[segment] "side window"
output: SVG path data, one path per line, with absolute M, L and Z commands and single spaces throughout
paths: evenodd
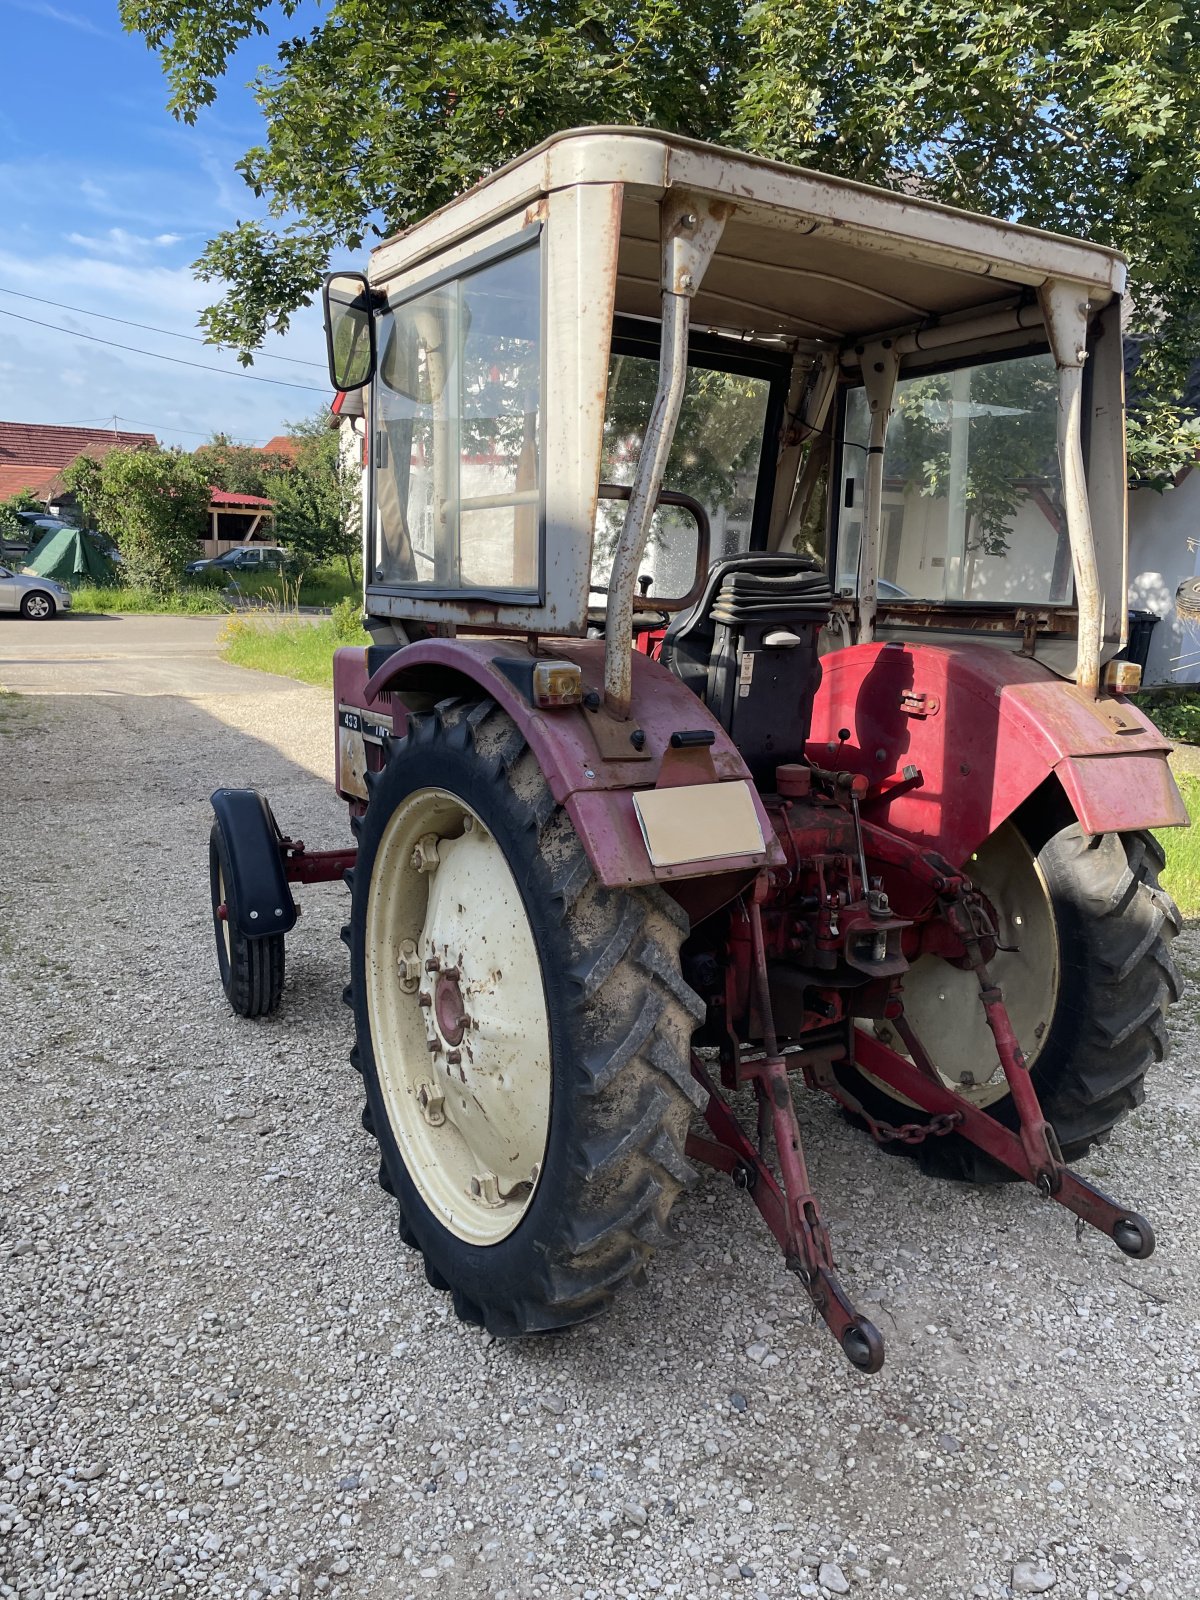
M 540 255 L 536 244 L 400 304 L 381 316 L 373 414 L 376 444 L 374 464 L 375 583 L 536 593 L 540 579 Z
M 704 505 L 712 528 L 711 560 L 748 550 L 770 393 L 768 380 L 695 365 L 689 367 L 680 418 L 663 479 L 663 489 L 688 493 Z M 641 355 L 613 353 L 610 362 L 604 425 L 601 482 L 622 485 L 631 484 L 658 382 L 658 362 Z M 688 593 L 696 572 L 696 528 L 685 511 L 661 506 L 652 520 L 642 567 L 654 595 L 670 599 Z M 625 501 L 600 501 L 593 547 L 592 585 L 598 589 L 606 587 L 625 514 Z
M 1057 381 L 1053 357 L 1041 353 L 900 380 L 886 442 L 877 573 L 880 599 L 1054 604 L 1070 601 L 1072 580 L 1069 545 L 1057 453 Z M 844 418 L 836 583 L 841 592 L 855 592 L 863 511 L 863 487 L 870 420 L 862 388 L 848 393 Z

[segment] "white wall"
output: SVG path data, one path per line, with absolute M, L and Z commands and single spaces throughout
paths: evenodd
M 1131 608 L 1152 611 L 1162 619 L 1153 630 L 1144 682 L 1150 684 L 1177 682 L 1200 683 L 1200 623 L 1181 623 L 1174 610 L 1175 591 L 1181 580 L 1200 574 L 1200 470 L 1192 470 L 1177 487 L 1158 493 L 1148 489 L 1133 490 L 1129 497 L 1129 601 Z

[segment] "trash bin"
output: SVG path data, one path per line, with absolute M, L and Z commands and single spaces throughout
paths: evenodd
M 1152 630 L 1159 620 L 1157 613 L 1144 610 L 1130 610 L 1128 614 L 1128 637 L 1126 646 L 1120 651 L 1115 659 L 1125 660 L 1138 664 L 1146 672 Z

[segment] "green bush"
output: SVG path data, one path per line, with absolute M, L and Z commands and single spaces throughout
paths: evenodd
M 1193 692 L 1173 692 L 1151 691 L 1136 698 L 1136 703 L 1166 737 L 1177 743 L 1200 744 L 1200 694 Z

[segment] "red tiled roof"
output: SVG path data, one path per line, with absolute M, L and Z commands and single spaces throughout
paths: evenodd
M 67 466 L 81 454 L 99 455 L 114 449 L 157 448 L 158 442 L 154 434 L 125 432 L 101 429 L 0 421 L 0 468 L 33 465 L 55 469 Z
M 239 506 L 273 508 L 273 503 L 270 499 L 257 495 L 235 493 L 213 488 L 210 494 L 210 504 L 214 506 L 222 506 L 233 507 Z
M 274 436 L 262 448 L 262 453 L 271 453 L 294 457 L 298 450 L 300 441 L 290 436 Z
M 24 490 L 29 492 L 39 499 L 47 499 L 50 495 L 59 469 L 43 465 L 9 466 L 0 464 L 0 500 L 8 499 Z

